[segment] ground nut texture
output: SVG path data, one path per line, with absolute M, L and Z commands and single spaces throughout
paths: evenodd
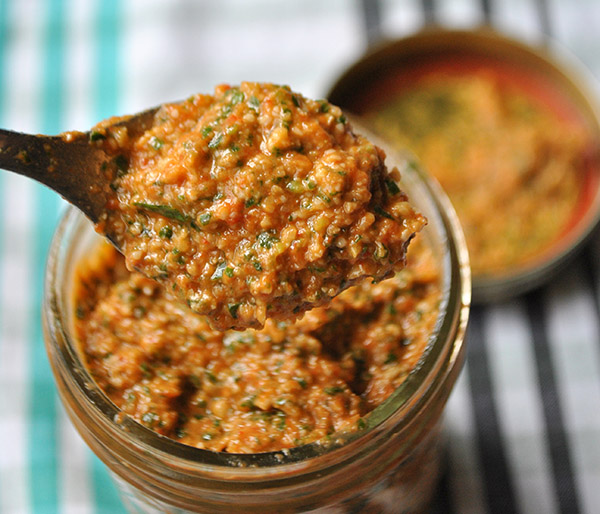
M 309 100 L 285 87 L 268 84 L 242 83 L 240 87 L 218 86 L 214 95 L 198 94 L 181 103 L 164 105 L 156 114 L 153 128 L 131 141 L 121 127 L 111 131 L 100 126 L 91 134 L 114 153 L 120 170 L 112 185 L 116 197 L 108 203 L 108 216 L 97 227 L 121 244 L 129 267 L 166 284 L 195 311 L 209 316 L 212 326 L 219 329 L 261 327 L 267 318 L 288 319 L 325 302 L 367 275 L 381 280 L 404 265 L 407 244 L 425 222 L 411 207 L 398 187 L 398 171 L 385 169 L 383 152 L 361 136 L 355 135 L 340 109 L 324 101 Z
M 375 284 L 368 279 L 338 295 L 329 306 L 313 309 L 296 322 L 267 320 L 264 329 L 222 332 L 212 329 L 206 318 L 190 310 L 156 282 L 138 273 L 126 271 L 122 256 L 107 244 L 78 268 L 76 284 L 76 331 L 87 366 L 99 386 L 121 410 L 152 430 L 189 445 L 216 451 L 250 453 L 279 450 L 329 438 L 334 432 L 361 430 L 367 425 L 364 416 L 384 401 L 417 365 L 430 339 L 439 313 L 440 287 L 436 264 L 427 248 L 411 245 L 407 267 L 393 277 Z

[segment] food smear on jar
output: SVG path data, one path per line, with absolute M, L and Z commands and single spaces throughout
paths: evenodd
M 564 115 L 541 100 L 544 95 L 538 89 L 534 94 L 511 82 L 510 77 L 492 69 L 483 68 L 440 72 L 430 71 L 402 86 L 383 103 L 370 109 L 367 116 L 377 131 L 401 146 L 414 152 L 427 170 L 437 178 L 455 206 L 465 233 L 474 275 L 481 277 L 509 271 L 530 262 L 550 248 L 573 222 L 585 182 L 586 153 L 589 143 L 583 124 Z
M 386 170 L 383 151 L 360 135 L 356 135 L 340 109 L 324 101 L 310 100 L 284 86 L 245 82 L 238 87 L 218 86 L 213 95 L 198 94 L 181 103 L 164 104 L 156 113 L 152 127 L 137 138 L 130 138 L 124 127 L 101 124 L 90 133 L 97 143 L 113 153 L 119 171 L 111 186 L 116 193 L 107 206 L 107 215 L 96 228 L 109 236 L 125 253 L 127 266 L 167 285 L 195 311 L 208 316 L 213 327 L 221 329 L 261 328 L 267 318 L 284 319 L 297 317 L 307 310 L 326 303 L 337 294 L 368 276 L 381 280 L 404 266 L 407 245 L 426 220 L 412 208 L 398 185 L 398 170 Z
M 191 446 L 221 452 L 252 453 L 281 450 L 317 441 L 326 441 L 335 433 L 361 430 L 366 427 L 365 416 L 388 397 L 418 364 L 434 331 L 439 312 L 441 293 L 438 265 L 429 248 L 420 239 L 411 245 L 406 269 L 375 285 L 370 278 L 336 296 L 327 307 L 314 308 L 297 321 L 267 320 L 262 330 L 216 331 L 206 317 L 191 311 L 156 281 L 126 269 L 122 255 L 106 243 L 80 263 L 75 274 L 75 329 L 84 361 L 97 384 L 122 412 L 154 431 Z

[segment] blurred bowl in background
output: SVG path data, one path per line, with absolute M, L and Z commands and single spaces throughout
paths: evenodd
M 572 57 L 553 46 L 535 48 L 486 28 L 473 31 L 456 31 L 435 28 L 408 37 L 380 44 L 350 67 L 335 83 L 328 96 L 331 102 L 360 117 L 363 122 L 394 146 L 411 150 L 430 173 L 438 179 L 454 204 L 464 228 L 473 268 L 473 299 L 478 302 L 498 301 L 523 293 L 544 283 L 582 247 L 600 221 L 600 114 L 594 82 L 583 67 Z

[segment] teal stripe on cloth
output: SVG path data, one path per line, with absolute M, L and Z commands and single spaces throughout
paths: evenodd
M 8 38 L 7 33 L 8 0 L 0 0 L 0 127 L 3 126 L 6 89 L 5 83 L 6 71 L 5 56 Z M 3 243 L 5 239 L 6 229 L 4 219 L 0 219 L 0 262 L 4 262 L 4 247 Z M 0 171 L 0 191 L 4 190 L 4 173 Z M 0 498 L 0 506 L 2 503 L 2 498 Z M 0 491 L 2 491 L 1 483 L 0 485 Z M 0 287 L 3 285 L 0 282 Z
M 100 514 L 126 514 L 126 510 L 121 500 L 115 484 L 111 478 L 107 469 L 103 462 L 94 456 L 92 462 L 92 475 L 95 513 Z
M 93 81 L 96 87 L 95 96 L 96 104 L 94 112 L 98 120 L 117 114 L 117 108 L 119 97 L 120 57 L 120 41 L 121 15 L 120 2 L 116 0 L 98 0 L 96 35 L 98 43 L 97 48 L 97 58 L 96 75 Z
M 120 43 L 121 13 L 119 0 L 97 0 L 97 9 L 94 14 L 96 19 L 95 30 L 95 35 L 97 43 L 96 64 L 94 71 L 95 75 L 92 82 L 95 86 L 94 97 L 95 103 L 93 111 L 96 121 L 117 114 L 117 107 L 119 96 L 120 64 Z M 92 482 L 95 512 L 99 514 L 117 514 L 126 512 L 121 501 L 115 485 L 109 475 L 108 469 L 104 465 L 97 457 L 93 456 L 92 465 Z
M 0 126 L 3 126 L 6 97 L 6 61 L 5 57 L 8 40 L 8 6 L 9 0 L 0 0 Z M 2 247 L 3 237 L 0 237 L 0 262 L 2 262 L 3 251 Z M 0 191 L 4 186 L 4 174 L 0 174 Z M 3 225 L 0 225 L 0 235 L 5 233 Z
M 31 358 L 32 381 L 30 406 L 31 414 L 29 449 L 29 467 L 31 479 L 31 501 L 32 509 L 35 514 L 49 514 L 59 512 L 58 453 L 58 423 L 56 407 L 57 401 L 54 382 L 45 351 L 40 316 L 45 262 L 51 237 L 56 225 L 59 202 L 58 195 L 43 187 L 36 184 L 34 205 L 36 206 L 35 224 L 33 232 L 34 243 L 33 247 L 34 267 L 32 275 L 33 290 L 31 314 L 31 320 L 34 325 Z M 44 65 L 42 78 L 41 107 L 41 132 L 50 134 L 59 132 L 62 128 L 61 123 L 64 105 L 63 90 L 64 68 L 64 26 L 65 12 L 63 0 L 48 0 L 44 18 L 43 59 Z
M 4 113 L 6 90 L 5 92 L 6 87 L 5 83 L 6 71 L 5 54 L 8 41 L 8 26 L 7 22 L 8 12 L 8 0 L 0 0 L 0 125 L 2 124 Z

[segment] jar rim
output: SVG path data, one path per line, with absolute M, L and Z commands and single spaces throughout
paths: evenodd
M 253 475 L 252 469 L 263 473 L 267 468 L 297 467 L 320 458 L 330 462 L 340 448 L 357 448 L 366 441 L 375 443 L 390 425 L 410 416 L 410 411 L 415 410 L 419 394 L 426 395 L 423 385 L 425 378 L 435 370 L 446 366 L 446 375 L 459 363 L 468 318 L 471 295 L 471 282 L 466 245 L 457 217 L 449 201 L 439 186 L 410 160 L 411 165 L 401 172 L 402 182 L 411 181 L 424 190 L 438 218 L 435 222 L 443 232 L 446 253 L 441 256 L 444 270 L 442 277 L 442 298 L 436 324 L 418 364 L 388 398 L 362 419 L 366 422 L 365 428 L 350 432 L 336 433 L 329 442 L 319 441 L 284 450 L 248 454 L 216 452 L 187 445 L 154 432 L 123 413 L 96 384 L 80 356 L 76 339 L 69 335 L 70 330 L 65 321 L 71 318 L 64 311 L 59 295 L 61 255 L 68 231 L 78 226 L 80 230 L 89 229 L 89 223 L 76 208 L 69 206 L 62 218 L 53 237 L 47 263 L 44 290 L 44 307 L 45 325 L 51 342 L 47 341 L 47 348 L 53 364 L 64 371 L 69 370 L 70 387 L 75 387 L 80 398 L 94 405 L 95 418 L 99 425 L 112 430 L 113 435 L 125 438 L 128 443 L 159 454 L 171 462 L 179 460 L 189 467 L 199 466 L 203 468 L 237 470 L 246 475 Z M 385 148 L 387 154 L 397 154 L 396 150 Z M 387 145 L 369 134 L 382 147 Z M 406 159 L 405 154 L 394 157 Z

